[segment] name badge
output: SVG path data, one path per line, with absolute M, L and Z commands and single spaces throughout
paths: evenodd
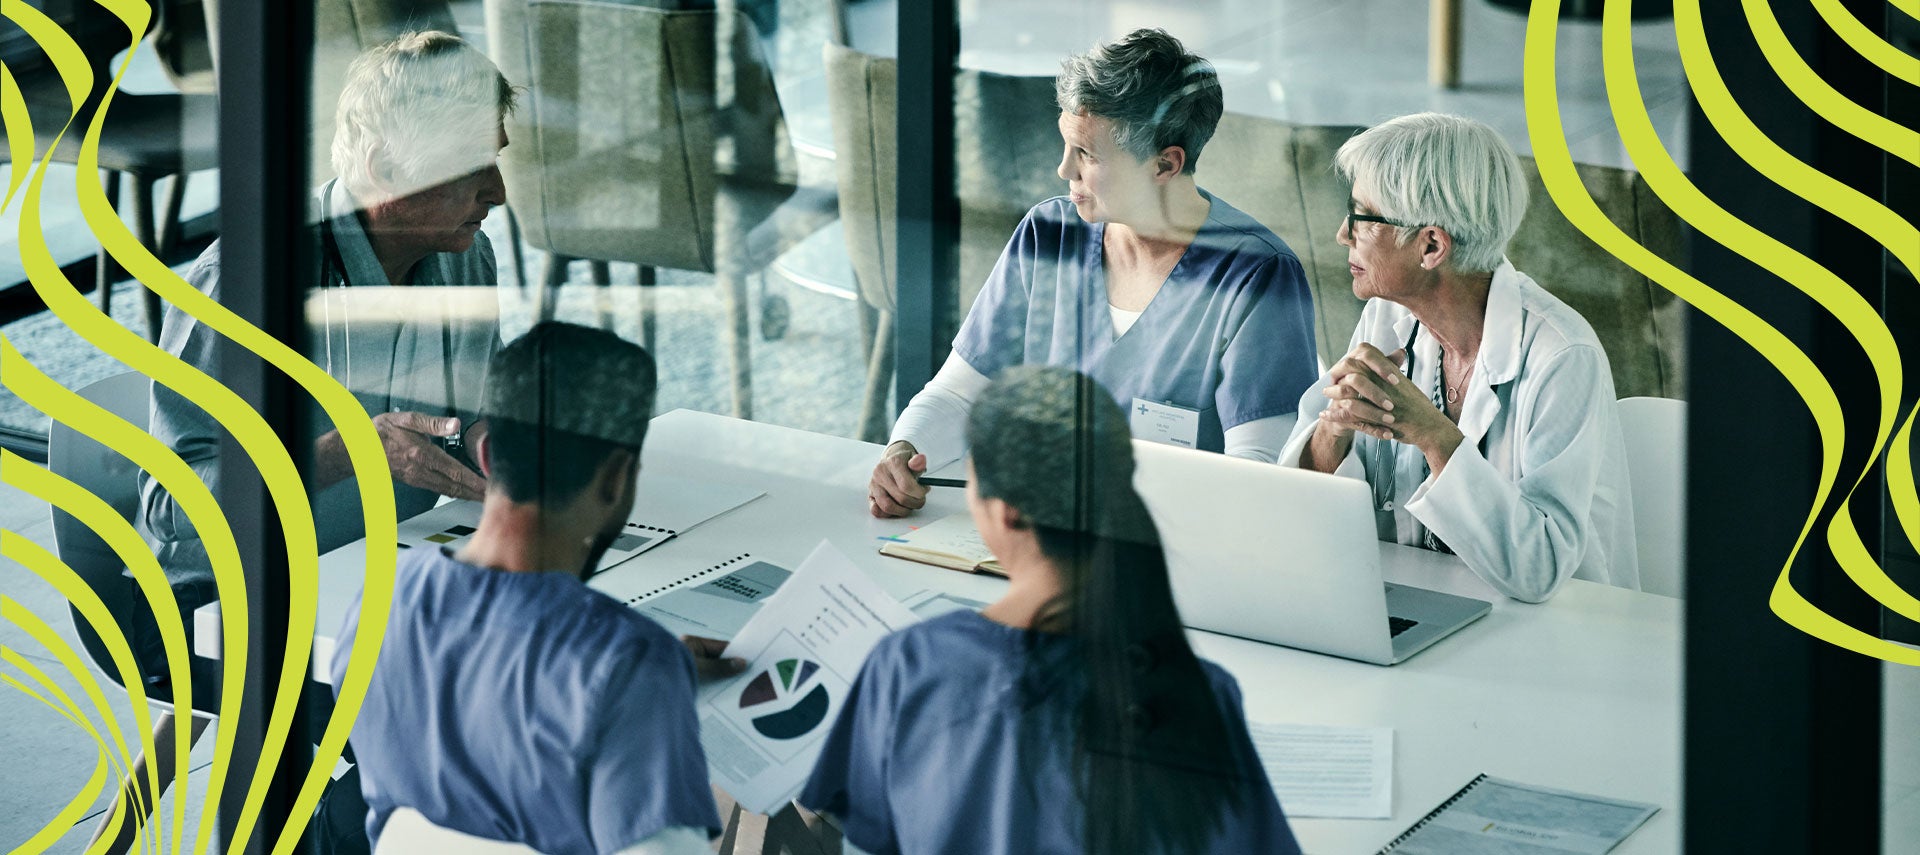
M 1132 436 L 1139 439 L 1191 449 L 1196 447 L 1200 416 L 1198 410 L 1165 403 L 1159 403 L 1135 397 L 1130 410 L 1130 428 Z

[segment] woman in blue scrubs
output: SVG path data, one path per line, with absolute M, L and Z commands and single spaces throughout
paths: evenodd
M 1126 418 L 1107 391 L 1086 376 L 1063 368 L 1031 366 L 1008 370 L 974 405 L 967 426 L 973 445 L 967 501 L 976 525 L 1011 581 L 1004 595 L 981 612 L 954 612 L 895 633 L 872 650 L 850 692 L 799 803 L 835 816 L 850 847 L 874 853 L 1299 853 L 1299 849 L 1251 744 L 1236 682 L 1223 669 L 1194 656 L 1175 608 L 1156 530 L 1132 485 L 1133 459 Z
M 1309 287 L 1297 257 L 1271 230 L 1195 184 L 1194 168 L 1224 109 L 1218 79 L 1211 66 L 1161 30 L 1141 30 L 1065 62 L 1055 82 L 1064 152 L 1057 172 L 1070 192 L 1035 206 L 1020 223 L 963 324 L 948 360 L 903 412 L 869 484 L 869 510 L 876 516 L 903 516 L 924 505 L 925 492 L 915 475 L 959 458 L 966 451 L 961 431 L 972 403 L 1000 371 L 1022 363 L 1066 366 L 1089 374 L 1115 395 L 1137 437 L 1273 462 L 1292 426 L 1299 397 L 1318 373 Z

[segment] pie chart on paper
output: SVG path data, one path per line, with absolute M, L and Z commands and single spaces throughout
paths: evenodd
M 755 730 L 767 738 L 783 740 L 794 739 L 810 733 L 824 721 L 830 705 L 828 689 L 812 679 L 820 669 L 818 663 L 800 659 L 783 659 L 753 677 L 742 691 L 738 707 L 754 716 L 750 720 Z

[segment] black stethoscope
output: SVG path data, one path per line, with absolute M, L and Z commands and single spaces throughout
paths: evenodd
M 342 286 L 351 285 L 334 230 L 335 219 L 332 213 L 332 198 L 337 178 L 322 191 L 321 229 L 323 262 L 320 280 L 323 289 L 336 281 Z M 453 346 L 450 320 L 443 310 L 441 317 L 443 382 L 449 416 L 458 416 L 457 393 L 453 365 Z M 462 423 L 461 430 L 448 437 L 438 437 L 440 445 L 458 460 L 466 461 L 457 452 L 464 449 L 463 435 L 467 426 Z M 349 389 L 351 374 L 351 342 L 349 325 L 343 326 L 343 344 L 346 354 Z M 326 325 L 326 345 L 328 352 L 328 373 L 332 375 L 331 357 L 332 353 L 331 340 L 332 325 L 328 317 Z M 390 367 L 395 360 L 389 359 Z

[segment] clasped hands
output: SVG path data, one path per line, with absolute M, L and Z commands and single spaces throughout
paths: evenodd
M 479 500 L 484 497 L 486 483 L 480 475 L 447 452 L 438 441 L 439 437 L 452 436 L 460 430 L 460 419 L 400 411 L 377 414 L 372 420 L 393 479 L 399 482 L 458 499 Z M 337 430 L 323 434 L 315 444 L 316 477 L 322 487 L 354 475 L 353 466 Z M 486 428 L 483 420 L 468 428 L 465 447 L 472 453 Z
M 1327 438 L 1338 442 L 1343 453 L 1355 432 L 1418 447 L 1428 459 L 1431 468 L 1437 473 L 1464 437 L 1454 423 L 1401 369 L 1406 357 L 1404 348 L 1386 354 L 1365 341 L 1332 366 L 1329 373 L 1330 382 L 1321 392 L 1332 401 L 1321 414 L 1318 429 Z

